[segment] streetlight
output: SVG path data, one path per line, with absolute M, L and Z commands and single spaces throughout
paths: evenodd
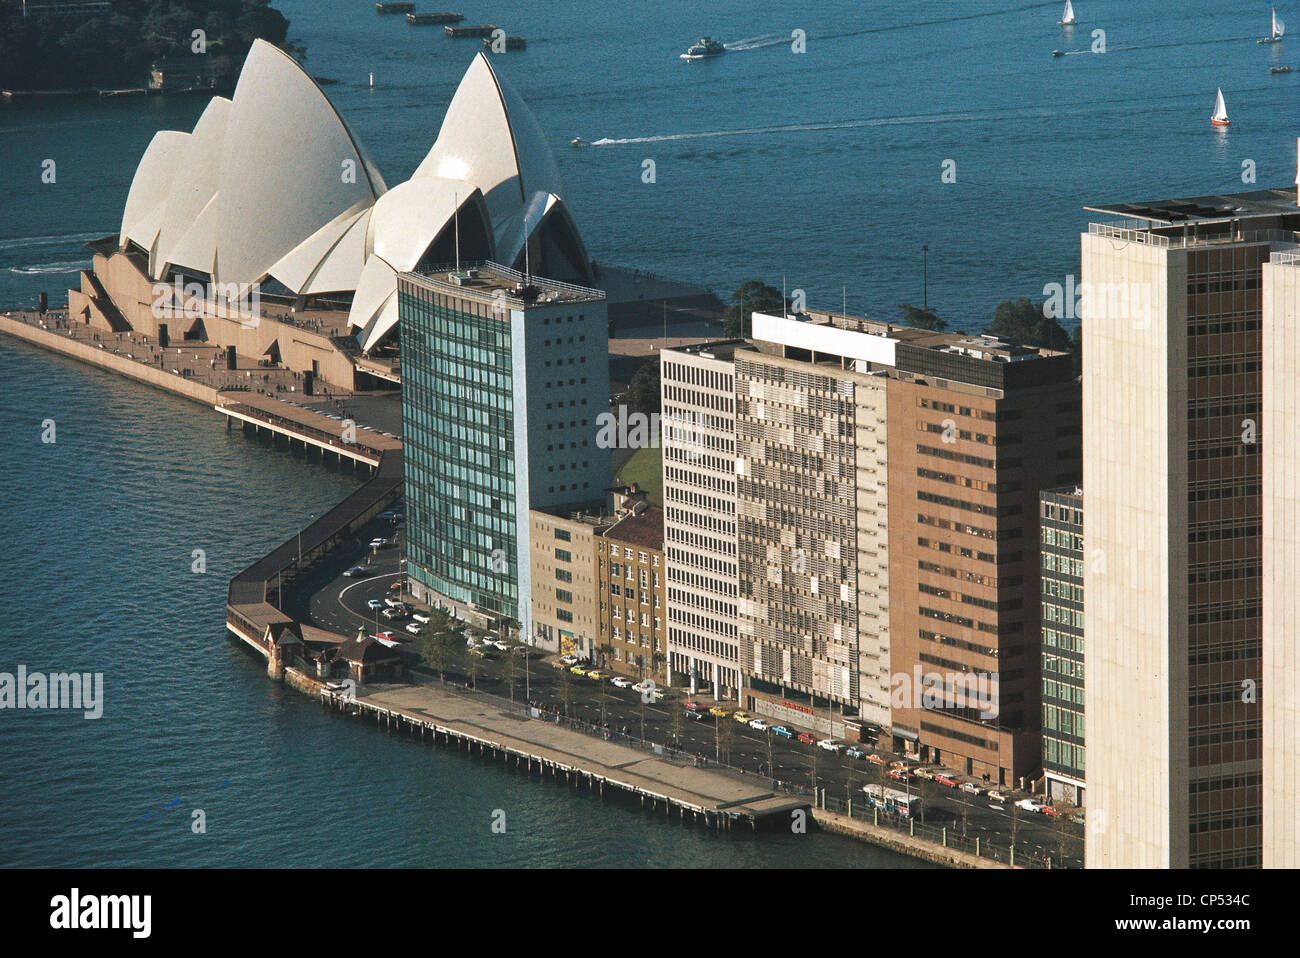
M 298 534 L 297 538 L 298 542 L 298 553 L 297 566 L 301 568 L 302 553 L 301 534 L 303 526 L 300 523 L 298 530 Z M 309 515 L 309 519 L 317 518 L 319 514 L 313 514 L 315 513 Z

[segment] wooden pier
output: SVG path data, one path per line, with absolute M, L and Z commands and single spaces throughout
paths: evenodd
M 624 797 L 669 820 L 698 823 L 725 830 L 737 828 L 788 828 L 798 819 L 812 827 L 808 801 L 771 792 L 766 779 L 745 777 L 724 771 L 676 764 L 666 757 L 569 729 L 542 714 L 476 693 L 459 693 L 440 685 L 374 685 L 354 697 L 301 678 L 293 684 L 317 690 L 324 705 L 359 717 L 385 730 L 491 761 L 527 774 L 594 792 L 605 798 Z
M 316 411 L 287 404 L 269 396 L 250 393 L 222 393 L 213 408 L 227 417 L 227 428 L 237 421 L 257 433 L 265 431 L 288 440 L 292 447 L 294 443 L 377 469 L 384 452 L 401 449 L 401 441 L 353 424 L 350 429 L 345 422 L 333 419 Z

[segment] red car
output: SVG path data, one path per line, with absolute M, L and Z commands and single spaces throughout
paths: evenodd
M 819 741 L 815 736 L 810 733 L 805 732 L 797 734 L 797 741 L 808 744 L 815 744 Z
M 867 761 L 879 765 L 883 765 L 887 762 L 882 756 L 877 753 L 874 753 L 867 756 Z
M 934 779 L 935 782 L 946 787 L 957 787 L 962 783 L 959 779 L 946 775 L 937 775 Z
M 888 776 L 893 779 L 900 782 L 910 782 L 915 777 L 905 769 L 895 768 L 888 771 Z
M 1052 817 L 1060 817 L 1061 813 L 1060 809 L 1049 805 L 1044 807 L 1040 810 L 1042 814 Z

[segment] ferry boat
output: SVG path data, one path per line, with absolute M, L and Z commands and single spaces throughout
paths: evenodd
M 1216 95 L 1216 101 L 1214 111 L 1211 117 L 1211 124 L 1218 127 L 1226 127 L 1230 125 L 1230 121 L 1227 114 L 1224 99 L 1220 88 Z
M 704 37 L 690 47 L 687 52 L 680 56 L 685 60 L 692 60 L 708 58 L 718 56 L 726 52 L 726 46 L 721 42 L 708 37 Z
M 1256 43 L 1263 44 L 1268 44 L 1280 42 L 1283 38 L 1284 34 L 1284 22 L 1278 17 L 1275 8 L 1272 12 L 1272 17 L 1271 32 L 1269 37 L 1259 39 Z

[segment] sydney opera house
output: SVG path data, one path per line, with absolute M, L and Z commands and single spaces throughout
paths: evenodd
M 591 283 L 593 266 L 567 208 L 557 164 L 532 113 L 481 53 L 472 62 L 449 105 L 437 139 L 410 179 L 390 188 L 344 120 L 294 58 L 260 40 L 250 49 L 232 98 L 213 97 L 192 132 L 158 131 L 133 177 L 118 236 L 95 243 L 94 263 L 68 297 L 72 316 L 101 327 L 234 346 L 245 356 L 270 356 L 293 369 L 313 369 L 318 377 L 350 386 L 358 346 L 363 357 L 382 353 L 396 340 L 398 274 L 454 262 L 491 261 L 563 281 Z M 209 293 L 209 308 L 198 314 L 160 293 L 197 284 Z M 247 307 L 247 291 L 255 289 L 261 315 Z

